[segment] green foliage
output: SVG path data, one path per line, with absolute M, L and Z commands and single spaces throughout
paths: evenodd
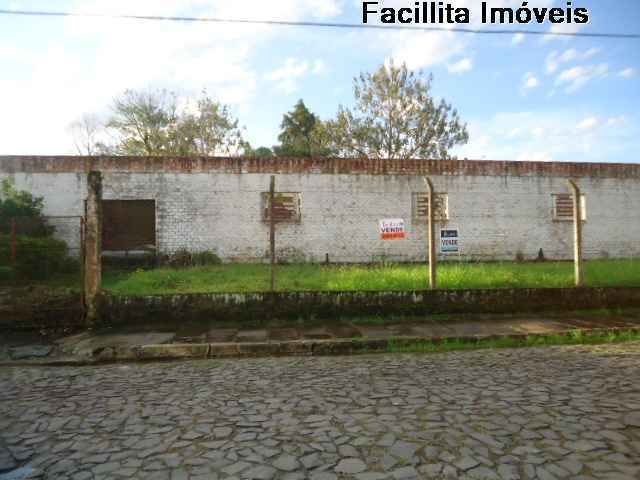
M 212 252 L 208 251 L 198 252 L 192 255 L 193 266 L 201 266 L 218 265 L 222 263 L 220 257 L 216 254 Z
M 274 152 L 270 148 L 262 146 L 254 150 L 248 142 L 244 146 L 244 153 L 246 156 L 250 156 L 263 158 L 268 157 L 274 157 Z
M 63 274 L 78 271 L 79 264 L 68 256 L 66 243 L 51 237 L 54 231 L 53 227 L 49 226 L 42 214 L 44 205 L 42 197 L 35 197 L 27 191 L 17 191 L 11 181 L 4 179 L 0 185 L 0 281 L 7 282 L 30 280 L 48 280 L 58 274 Z M 12 218 L 15 222 L 16 228 L 15 249 L 16 253 L 15 266 L 11 266 L 12 243 L 11 228 Z
M 238 120 L 233 118 L 227 106 L 214 101 L 203 92 L 202 97 L 196 103 L 195 113 L 183 113 L 179 119 L 173 134 L 175 138 L 174 143 L 180 146 L 180 154 L 189 155 L 212 156 L 218 154 L 230 154 L 242 147 L 243 141 L 240 128 L 238 126 Z
M 322 121 L 314 114 L 309 111 L 301 98 L 295 105 L 293 111 L 284 114 L 281 126 L 281 132 L 277 139 L 282 143 L 274 148 L 276 155 L 281 156 L 306 157 L 317 156 L 326 156 L 331 153 L 325 138 Z
M 171 149 L 171 139 L 170 126 L 175 125 L 177 121 L 177 114 L 176 97 L 165 90 L 154 92 L 139 92 L 127 89 L 121 97 L 115 99 L 113 107 L 114 114 L 107 123 L 107 127 L 115 130 L 120 137 L 120 141 L 117 147 L 117 153 L 124 155 L 157 155 L 168 154 Z
M 405 265 L 365 266 L 360 265 L 326 266 L 307 264 L 278 265 L 277 272 L 277 286 L 280 291 L 321 291 L 396 290 L 401 291 L 426 289 L 428 284 L 427 269 L 425 265 Z M 439 287 L 445 289 L 484 288 L 536 288 L 569 287 L 573 286 L 573 264 L 569 262 L 521 263 L 470 263 L 444 262 L 439 264 L 438 273 Z M 266 264 L 215 264 L 197 268 L 184 268 L 175 272 L 185 280 L 183 293 L 234 292 L 248 292 L 265 291 L 269 289 L 270 268 Z M 585 278 L 588 286 L 640 286 L 640 260 L 593 260 L 585 263 Z M 145 294 L 164 293 L 153 288 L 153 279 L 172 269 L 163 268 L 144 272 L 144 275 L 135 278 L 124 275 L 105 278 L 105 288 L 120 294 Z M 192 255 L 184 252 L 173 256 L 182 259 L 167 263 L 175 268 L 194 265 Z
M 8 266 L 0 266 L 0 283 L 6 283 L 11 282 L 15 280 L 15 273 L 14 269 Z
M 20 280 L 46 280 L 56 275 L 78 271 L 79 265 L 77 261 L 69 257 L 66 243 L 51 237 L 36 237 L 16 236 L 16 263 L 14 271 L 15 277 Z M 7 266 L 11 264 L 11 241 L 9 236 L 3 235 L 0 239 L 0 265 Z
M 181 249 L 170 255 L 164 259 L 163 263 L 168 266 L 176 268 L 193 267 L 217 265 L 222 263 L 220 258 L 214 253 L 210 251 L 204 251 L 192 253 L 185 249 Z
M 29 192 L 16 190 L 13 182 L 6 178 L 0 183 L 0 234 L 9 234 L 11 230 L 11 219 L 21 222 L 17 227 L 23 226 L 28 229 L 28 233 L 33 236 L 41 237 L 51 235 L 54 231 L 53 227 L 48 226 L 42 215 L 42 211 L 44 207 L 43 197 L 35 197 Z
M 4 178 L 1 183 L 1 190 L 2 196 L 0 199 L 0 215 L 4 217 L 33 217 L 40 216 L 43 209 L 43 197 L 33 197 L 29 192 L 16 190 L 14 185 L 9 178 Z
M 437 103 L 431 94 L 432 75 L 425 77 L 420 73 L 411 72 L 404 63 L 400 68 L 392 64 L 382 65 L 375 73 L 364 73 L 354 80 L 355 106 L 353 110 L 341 106 L 335 119 L 327 123 L 327 134 L 339 155 L 349 157 L 404 159 L 414 158 L 433 159 L 444 159 L 451 158 L 449 151 L 453 146 L 464 144 L 469 140 L 466 125 L 462 123 L 456 110 L 443 100 Z
M 240 149 L 244 144 L 238 122 L 231 114 L 228 107 L 212 100 L 204 91 L 200 99 L 194 102 L 187 99 L 178 99 L 176 95 L 165 90 L 143 92 L 127 90 L 123 95 L 115 100 L 111 119 L 107 123 L 107 128 L 113 129 L 119 138 L 118 144 L 112 148 L 114 154 L 160 156 L 166 155 L 185 156 L 211 156 L 217 154 L 230 154 Z M 187 105 L 181 109 L 177 108 L 179 103 Z

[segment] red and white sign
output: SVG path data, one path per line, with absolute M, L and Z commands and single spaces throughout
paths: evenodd
M 403 219 L 384 219 L 379 221 L 379 228 L 382 241 L 383 240 L 393 240 L 404 239 L 406 238 L 405 223 Z

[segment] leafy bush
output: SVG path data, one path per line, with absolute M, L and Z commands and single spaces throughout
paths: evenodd
M 11 267 L 7 266 L 0 266 L 0 282 L 6 282 L 13 281 L 15 278 L 15 273 L 13 269 Z
M 164 259 L 163 263 L 169 266 L 177 268 L 181 268 L 199 266 L 217 265 L 222 263 L 221 259 L 214 253 L 210 251 L 205 251 L 193 253 L 190 252 L 185 249 L 181 249 L 170 255 Z
M 210 251 L 204 251 L 193 254 L 192 259 L 194 266 L 200 266 L 217 265 L 222 263 L 220 257 L 214 253 Z
M 16 264 L 14 270 L 15 278 L 42 280 L 59 273 L 71 273 L 79 269 L 78 261 L 68 256 L 68 249 L 65 242 L 51 237 L 43 237 L 39 238 L 22 236 L 16 236 Z M 0 235 L 0 265 L 7 266 L 11 264 L 11 238 L 6 235 Z
M 34 197 L 29 192 L 16 190 L 12 182 L 8 179 L 4 179 L 0 184 L 0 233 L 10 234 L 11 228 L 11 220 L 15 219 L 18 233 L 23 234 L 27 234 L 34 237 L 45 237 L 53 234 L 54 228 L 47 224 L 46 219 L 43 217 L 42 212 L 44 206 L 42 197 Z

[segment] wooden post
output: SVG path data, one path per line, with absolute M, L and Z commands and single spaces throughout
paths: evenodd
M 434 206 L 435 197 L 433 183 L 429 178 L 425 177 L 424 180 L 427 186 L 428 192 L 427 226 L 428 248 L 429 285 L 430 289 L 437 289 L 437 276 L 436 267 L 437 261 L 435 235 Z
M 271 268 L 270 289 L 273 293 L 276 288 L 276 276 L 275 272 L 276 264 L 275 235 L 275 220 L 274 215 L 275 193 L 275 176 L 271 176 L 270 180 L 269 201 L 269 214 L 270 236 L 270 260 Z
M 581 193 L 580 189 L 574 181 L 568 180 L 569 186 L 572 192 L 573 202 L 573 213 L 574 235 L 574 259 L 575 281 L 575 287 L 583 287 L 583 270 L 582 247 L 582 210 Z
M 10 254 L 11 264 L 14 269 L 16 264 L 17 258 L 17 249 L 16 226 L 16 222 L 15 218 L 11 218 L 11 231 L 10 250 Z
M 92 171 L 88 173 L 85 228 L 85 244 L 84 275 L 85 319 L 88 326 L 92 326 L 99 320 L 98 297 L 101 286 L 101 247 L 102 225 L 102 176 L 100 172 Z

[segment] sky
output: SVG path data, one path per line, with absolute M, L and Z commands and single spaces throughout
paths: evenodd
M 245 130 L 243 135 L 254 147 L 275 145 L 282 117 L 300 98 L 322 119 L 334 117 L 340 105 L 353 105 L 353 78 L 392 59 L 397 63 L 406 62 L 410 69 L 434 74 L 433 95 L 452 104 L 469 127 L 470 141 L 452 152 L 460 158 L 499 160 L 524 160 L 640 163 L 640 40 L 510 35 L 479 35 L 442 32 L 358 30 L 195 23 L 147 22 L 128 20 L 0 16 L 0 155 L 36 155 L 75 154 L 75 148 L 68 125 L 86 112 L 108 117 L 114 98 L 127 89 L 169 89 L 187 97 L 196 97 L 204 88 L 214 99 L 229 105 Z M 349 0 L 0 0 L 1 9 L 48 10 L 111 14 L 170 15 L 327 22 L 362 23 L 362 1 Z M 564 31 L 640 33 L 640 0 L 573 0 L 574 7 L 588 7 L 591 21 L 588 25 L 526 26 L 541 31 L 560 28 Z M 485 29 L 497 28 L 479 23 L 478 0 L 450 0 L 457 7 L 472 7 L 473 27 Z M 566 6 L 566 0 L 531 0 L 528 5 Z M 490 5 L 520 7 L 523 3 L 510 0 L 490 0 Z M 385 0 L 384 6 L 413 6 L 414 0 Z

